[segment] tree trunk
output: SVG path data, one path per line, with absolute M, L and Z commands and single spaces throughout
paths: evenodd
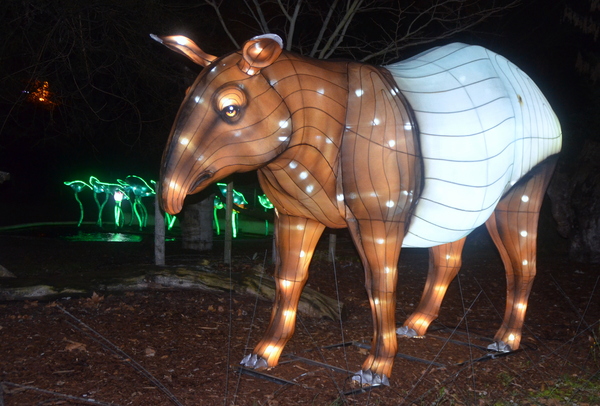
M 213 228 L 212 224 L 213 218 L 213 209 L 214 195 L 211 195 L 199 201 L 187 201 L 183 208 L 180 223 L 182 235 L 182 247 L 185 249 L 200 251 L 213 249 Z
M 569 254 L 572 260 L 580 262 L 593 263 L 600 263 L 600 143 L 590 141 L 586 142 L 571 171 L 567 170 L 564 165 L 559 165 L 548 190 L 549 196 L 552 202 L 552 209 L 553 215 L 558 224 L 559 231 L 562 236 L 569 238 Z

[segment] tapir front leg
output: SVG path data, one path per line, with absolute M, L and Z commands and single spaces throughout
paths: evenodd
M 262 339 L 251 353 L 242 360 L 241 365 L 257 369 L 276 366 L 282 351 L 284 347 L 294 333 L 297 309 L 301 294 L 308 278 L 308 268 L 316 246 L 325 227 L 320 223 L 314 220 L 278 214 L 276 219 L 275 230 L 276 245 L 278 249 L 278 257 L 274 276 L 276 287 L 276 293 L 270 323 Z
M 396 289 L 398 276 L 397 267 L 404 231 L 404 222 L 394 222 L 359 220 L 357 228 L 350 226 L 349 228 L 363 261 L 365 272 L 365 284 L 369 298 L 372 312 L 374 330 L 370 354 L 363 363 L 361 370 L 352 379 L 364 385 L 389 385 L 388 379 L 391 374 L 398 347 L 395 329 Z
M 427 279 L 420 303 L 415 311 L 397 331 L 398 335 L 412 337 L 419 337 L 424 335 L 432 321 L 438 317 L 441 304 L 449 285 L 459 271 L 462 263 L 462 251 L 466 240 L 466 236 L 460 240 L 450 243 L 429 248 L 429 270 Z

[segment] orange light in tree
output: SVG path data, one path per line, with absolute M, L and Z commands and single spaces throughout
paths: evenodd
M 31 103 L 38 105 L 52 111 L 59 103 L 56 100 L 54 93 L 50 89 L 48 81 L 37 81 L 32 82 L 30 86 L 30 90 L 26 90 L 23 92 L 27 94 L 26 100 Z

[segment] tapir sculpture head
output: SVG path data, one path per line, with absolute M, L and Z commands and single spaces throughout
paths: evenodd
M 480 47 L 454 43 L 384 68 L 346 61 L 330 62 L 320 61 L 283 51 L 282 41 L 272 34 L 249 39 L 242 49 L 220 58 L 208 55 L 185 37 L 153 37 L 205 68 L 188 91 L 175 122 L 163 158 L 161 177 L 163 208 L 172 215 L 180 211 L 186 194 L 195 193 L 232 173 L 258 169 L 261 186 L 276 210 L 276 247 L 278 259 L 274 274 L 277 292 L 269 327 L 259 344 L 241 361 L 247 368 L 275 367 L 284 347 L 293 334 L 300 295 L 308 277 L 308 266 L 324 227 L 348 228 L 364 265 L 366 284 L 374 322 L 372 350 L 353 380 L 370 385 L 388 384 L 397 350 L 395 323 L 397 267 L 401 247 L 429 247 L 431 257 L 429 274 L 421 302 L 397 334 L 421 337 L 437 316 L 446 288 L 459 270 L 465 237 L 484 222 L 502 256 L 508 277 L 506 312 L 491 349 L 506 351 L 519 347 L 528 297 L 536 270 L 536 235 L 540 206 L 561 145 L 560 125 L 544 96 L 530 78 L 506 59 Z
M 265 77 L 259 74 L 260 70 L 274 61 L 282 51 L 281 40 L 275 36 L 263 36 L 247 42 L 242 50 L 219 59 L 203 52 L 189 39 L 179 36 L 161 38 L 162 43 L 184 54 L 205 68 L 188 91 L 177 117 L 164 154 L 162 172 L 162 200 L 165 211 L 174 214 L 180 211 L 186 195 L 198 192 L 207 186 L 235 172 L 242 172 L 254 170 L 270 161 L 284 149 L 290 133 L 290 112 Z

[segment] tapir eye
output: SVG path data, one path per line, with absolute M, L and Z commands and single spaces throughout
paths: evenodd
M 239 106 L 231 105 L 227 106 L 222 110 L 222 112 L 226 117 L 230 118 L 234 118 L 239 112 L 240 111 Z
M 215 107 L 225 121 L 232 123 L 238 120 L 241 116 L 242 110 L 246 103 L 246 95 L 240 88 L 233 86 L 228 86 L 216 92 Z

